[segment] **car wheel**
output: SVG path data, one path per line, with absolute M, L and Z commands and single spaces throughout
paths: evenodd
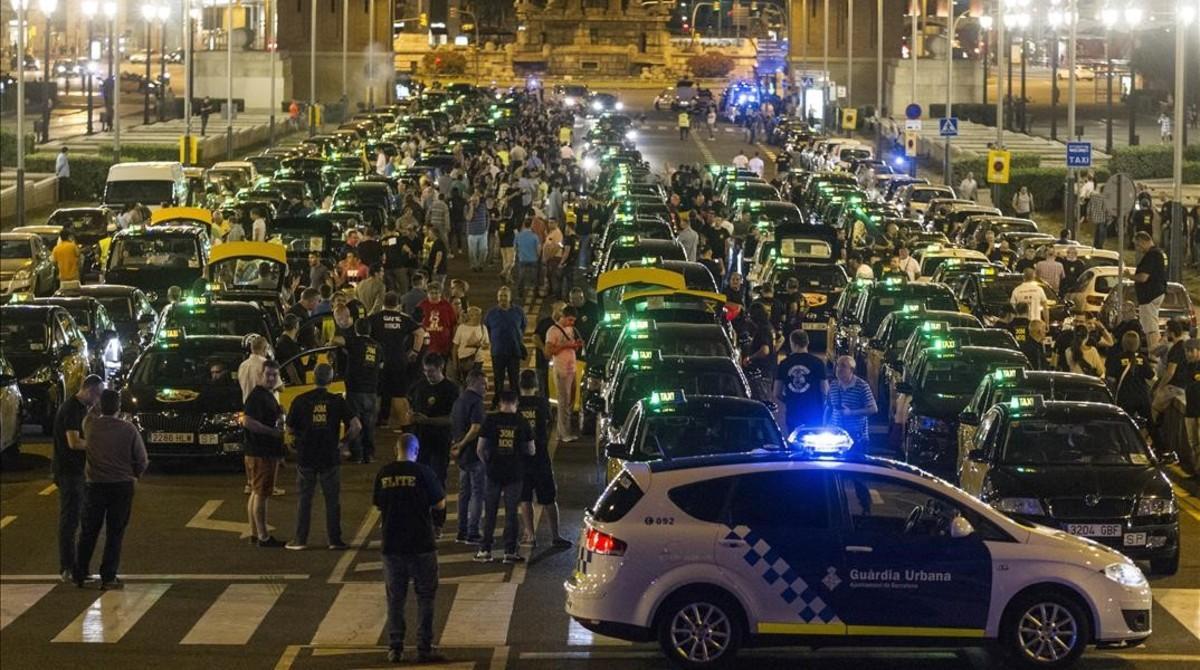
M 1091 638 L 1089 617 L 1077 599 L 1060 591 L 1047 589 L 1033 591 L 1019 596 L 1010 603 L 1001 622 L 1001 642 L 1011 659 L 1020 667 L 1041 669 L 1066 667 L 1074 663 L 1084 650 Z
M 1175 575 L 1178 571 L 1180 559 L 1180 552 L 1178 548 L 1171 556 L 1161 558 L 1155 558 L 1150 560 L 1151 573 L 1156 575 L 1169 576 Z
M 673 596 L 660 608 L 657 625 L 658 641 L 663 652 L 670 661 L 678 667 L 691 669 L 726 667 L 731 663 L 742 643 L 743 634 L 741 610 L 732 598 L 718 591 L 705 589 L 685 590 Z

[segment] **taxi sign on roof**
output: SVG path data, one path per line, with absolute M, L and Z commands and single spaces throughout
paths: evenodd
M 1040 395 L 1018 395 L 1011 398 L 1008 403 L 1010 408 L 1019 411 L 1039 412 L 1044 409 L 1044 396 Z
M 937 339 L 932 341 L 931 346 L 934 350 L 943 351 L 949 351 L 957 348 L 957 342 L 953 340 L 943 339 Z
M 903 304 L 902 309 L 905 312 L 916 312 L 920 311 L 924 309 L 923 303 L 917 302 L 907 302 Z
M 993 371 L 992 375 L 994 380 L 999 382 L 1008 381 L 1012 381 L 1022 376 L 1024 369 L 1017 367 L 999 367 Z
M 949 326 L 948 322 L 940 321 L 929 321 L 922 324 L 921 329 L 922 331 L 927 333 L 936 332 L 942 332 L 947 330 Z
M 649 397 L 649 402 L 654 405 L 673 404 L 680 404 L 686 401 L 683 389 L 677 390 L 653 391 Z

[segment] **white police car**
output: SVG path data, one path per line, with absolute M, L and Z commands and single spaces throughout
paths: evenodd
M 657 640 L 668 657 L 681 667 L 714 667 L 730 662 L 740 647 L 753 644 L 842 645 L 980 645 L 998 642 L 1017 666 L 1055 669 L 1073 663 L 1089 643 L 1101 647 L 1140 645 L 1150 634 L 1151 591 L 1141 571 L 1123 555 L 1096 543 L 1041 526 L 1015 521 L 937 478 L 904 464 L 873 458 L 841 459 L 850 442 L 844 432 L 809 430 L 792 437 L 806 449 L 791 453 L 722 455 L 627 465 L 588 513 L 575 571 L 565 584 L 567 613 L 584 627 L 601 634 L 631 640 Z

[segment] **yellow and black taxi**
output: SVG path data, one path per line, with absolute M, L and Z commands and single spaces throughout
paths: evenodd
M 687 289 L 713 292 L 717 291 L 716 282 L 711 271 L 705 265 L 698 262 L 677 260 L 662 260 L 654 258 L 647 258 L 627 262 L 624 267 L 633 269 L 640 268 L 655 268 L 679 274 L 683 277 L 684 283 L 683 288 Z
M 616 440 L 608 443 L 604 452 L 606 463 L 606 480 L 611 481 L 628 462 L 641 462 L 759 451 L 783 451 L 788 447 L 770 410 L 761 402 L 749 399 L 709 395 L 690 395 L 679 389 L 655 391 L 637 402 L 630 411 Z
M 158 460 L 221 459 L 242 459 L 242 428 L 240 422 L 243 405 L 237 370 L 247 354 L 242 336 L 186 335 L 171 332 L 169 337 L 160 338 L 139 356 L 122 391 L 122 411 L 128 414 L 141 433 L 150 457 Z
M 674 239 L 648 239 L 634 235 L 632 236 L 621 236 L 611 242 L 594 266 L 593 271 L 597 277 L 606 272 L 623 267 L 626 262 L 641 259 L 686 260 L 686 255 L 681 245 Z
M 635 350 L 656 350 L 667 356 L 722 356 L 735 359 L 737 354 L 729 333 L 724 327 L 715 323 L 688 323 L 664 321 L 642 318 L 630 318 L 625 321 L 607 362 L 604 374 L 610 376 L 615 373 L 618 366 Z
M 958 436 L 958 462 L 960 470 L 976 434 L 983 414 L 995 404 L 1006 402 L 1018 395 L 1040 395 L 1046 400 L 1107 403 L 1112 404 L 1114 400 L 1109 388 L 1101 378 L 1091 375 L 1058 371 L 1030 370 L 1023 368 L 998 368 L 983 378 L 971 399 L 959 415 Z
M 27 293 L 35 295 L 44 295 L 52 293 L 58 284 L 57 267 L 50 256 L 50 251 L 40 236 L 31 232 L 0 232 L 0 301 L 6 301 L 15 293 Z
M 1133 559 L 1150 561 L 1151 572 L 1168 575 L 1177 573 L 1180 555 L 1178 505 L 1164 467 L 1177 461 L 1176 455 L 1157 456 L 1147 445 L 1135 422 L 1115 404 L 1046 400 L 1041 395 L 1019 395 L 992 406 L 984 415 L 962 466 L 961 488 L 1020 521 L 1050 527 L 1089 539 L 1119 551 Z
M 896 389 L 899 394 L 905 395 L 906 418 L 903 424 L 902 454 L 905 461 L 939 475 L 951 478 L 956 474 L 957 438 L 957 425 L 959 414 L 969 401 L 983 377 L 999 367 L 1012 367 L 1028 365 L 1025 356 L 1019 351 L 994 347 L 969 346 L 935 347 L 933 351 L 923 356 Z
M 164 224 L 150 227 L 134 226 L 118 232 L 114 235 L 102 283 L 120 284 L 140 288 L 153 305 L 160 307 L 166 303 L 168 290 L 172 285 L 186 289 L 203 277 L 209 254 L 209 238 L 203 230 L 194 226 Z
M 239 241 L 221 244 L 212 250 L 206 272 L 209 282 L 209 290 L 222 300 L 250 302 L 258 306 L 266 313 L 273 332 L 277 330 L 282 318 L 284 307 L 283 303 L 288 274 L 288 259 L 283 245 L 272 242 Z
M 982 330 L 981 324 L 973 315 L 942 310 L 925 311 L 926 319 L 910 333 L 908 337 L 899 341 L 894 352 L 889 350 L 882 356 L 880 376 L 880 393 L 876 399 L 882 415 L 889 416 L 894 414 L 898 394 L 895 387 L 904 379 L 905 368 L 913 362 L 922 350 L 931 345 L 936 338 L 953 338 L 956 343 L 963 337 L 961 333 L 968 330 L 972 335 L 977 330 Z M 950 335 L 952 331 L 957 335 Z
M 104 304 L 95 298 L 83 296 L 54 296 L 30 300 L 28 304 L 58 305 L 68 311 L 87 342 L 91 356 L 91 371 L 111 381 L 119 379 L 124 371 L 125 360 L 121 338 Z
M 927 310 L 942 310 L 951 311 L 959 309 L 958 303 L 949 287 L 939 284 L 907 282 L 903 277 L 893 276 L 865 285 L 853 305 L 833 326 L 840 353 L 844 341 L 845 351 L 863 363 L 869 339 L 875 335 L 886 314 L 902 309 L 904 305 L 915 305 Z
M 675 666 L 696 669 L 732 666 L 740 648 L 752 646 L 984 646 L 1000 648 L 1003 668 L 1059 669 L 1071 666 L 1090 645 L 1099 648 L 1137 646 L 1150 637 L 1152 593 L 1142 570 L 1116 550 L 1052 529 L 1014 519 L 926 472 L 894 461 L 843 455 L 852 443 L 844 433 L 813 431 L 799 437 L 801 449 L 628 462 L 585 515 L 575 569 L 565 582 L 566 612 L 581 626 L 596 633 L 634 641 L 657 641 L 665 657 Z M 797 655 L 795 666 L 811 660 Z
M 0 307 L 0 354 L 11 364 L 25 403 L 25 421 L 40 425 L 44 434 L 49 435 L 52 429 L 54 417 L 63 400 L 78 391 L 85 377 L 92 372 L 92 361 L 87 341 L 68 311 L 59 305 L 13 304 Z
M 622 295 L 622 307 L 625 319 L 645 319 L 663 323 L 671 322 L 680 323 L 707 324 L 715 323 L 728 328 L 729 320 L 727 313 L 726 298 L 724 294 L 686 289 L 681 290 L 667 289 L 649 289 L 644 291 L 628 292 Z
M 978 317 L 987 326 L 994 325 L 1002 307 L 1012 305 L 1011 298 L 1014 289 L 1024 281 L 1022 274 L 997 271 L 995 267 L 986 267 L 962 277 L 957 290 L 957 295 L 962 305 Z M 1044 281 L 1037 280 L 1046 297 L 1046 303 L 1050 319 L 1048 325 L 1052 333 L 1057 333 L 1061 328 L 1062 323 L 1069 315 L 1068 304 Z

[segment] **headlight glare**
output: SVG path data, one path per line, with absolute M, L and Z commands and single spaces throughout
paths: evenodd
M 1147 580 L 1142 572 L 1136 565 L 1129 563 L 1115 563 L 1108 566 L 1104 569 L 1104 573 L 1107 578 L 1124 586 L 1133 587 L 1143 586 L 1147 584 Z
M 1035 498 L 1019 498 L 1010 497 L 997 500 L 993 505 L 998 510 L 1005 513 L 1039 516 L 1044 516 L 1044 510 L 1040 501 Z
M 1174 514 L 1177 510 L 1176 504 L 1173 497 L 1164 498 L 1162 497 L 1144 497 L 1139 500 L 1136 512 L 1137 516 L 1148 516 Z

